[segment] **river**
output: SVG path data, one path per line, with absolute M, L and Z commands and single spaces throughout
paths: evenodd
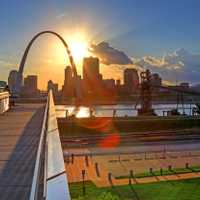
M 120 104 L 116 105 L 102 105 L 94 106 L 92 107 L 93 113 L 94 116 L 99 117 L 112 117 L 113 115 L 113 110 L 117 110 L 116 111 L 115 115 L 119 117 L 129 116 L 129 117 L 133 116 L 137 116 L 137 109 L 141 106 L 139 105 L 136 110 L 134 105 L 127 105 Z M 69 116 L 75 113 L 77 118 L 86 118 L 90 116 L 90 108 L 86 106 L 81 106 L 77 108 L 75 106 L 67 105 L 57 105 L 56 108 L 56 113 L 57 117 L 62 118 L 66 117 L 66 113 Z M 173 109 L 177 108 L 177 104 L 154 104 L 153 107 L 155 109 L 155 113 L 159 116 L 163 116 L 163 111 L 169 111 Z M 184 104 L 184 106 L 180 105 L 178 106 L 178 110 L 181 114 L 185 113 L 187 115 L 192 115 L 192 108 L 196 106 L 193 104 Z

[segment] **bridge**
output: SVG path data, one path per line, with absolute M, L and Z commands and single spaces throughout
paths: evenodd
M 50 90 L 47 98 L 47 102 L 44 104 L 17 104 L 12 108 L 6 112 L 5 111 L 9 108 L 7 102 L 9 98 L 9 93 L 4 93 L 0 94 L 1 99 L 0 100 L 1 113 L 0 118 L 0 193 L 0 199 L 11 199 L 16 200 L 21 199 L 31 199 L 29 200 L 42 199 L 52 200 L 59 199 L 70 199 L 68 184 L 64 163 L 63 154 L 58 129 L 52 93 Z

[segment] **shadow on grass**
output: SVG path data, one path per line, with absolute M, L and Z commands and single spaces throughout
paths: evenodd
M 153 177 L 158 181 L 160 181 L 160 180 L 157 175 L 153 172 L 150 172 L 150 173 L 152 176 Z
M 134 188 L 132 184 L 129 184 L 130 188 L 134 195 L 134 197 L 136 200 L 140 200 L 139 196 L 138 195 L 138 194 Z

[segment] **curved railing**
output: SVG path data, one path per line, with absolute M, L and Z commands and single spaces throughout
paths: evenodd
M 0 114 L 1 114 L 5 112 L 9 109 L 9 93 L 7 92 L 0 92 Z
M 48 95 L 45 111 L 43 123 L 40 140 L 38 148 L 37 155 L 34 172 L 30 197 L 30 200 L 42 199 L 51 200 L 56 200 L 54 199 L 63 200 L 71 200 L 70 196 L 67 177 L 66 175 L 63 154 L 59 134 L 54 104 L 52 92 L 51 90 Z M 43 184 L 41 184 L 41 178 L 43 178 Z

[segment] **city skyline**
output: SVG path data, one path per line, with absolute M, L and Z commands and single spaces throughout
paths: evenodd
M 200 2 L 193 0 L 192 2 L 184 1 L 163 2 L 157 1 L 153 4 L 145 1 L 110 1 L 105 3 L 104 1 L 97 1 L 93 2 L 89 1 L 58 1 L 45 3 L 40 1 L 28 2 L 23 0 L 19 1 L 13 0 L 11 4 L 6 1 L 1 1 L 0 14 L 1 18 L 0 23 L 0 41 L 1 45 L 0 54 L 0 80 L 7 80 L 10 69 L 18 69 L 20 60 L 27 44 L 36 33 L 43 30 L 52 30 L 61 34 L 69 45 L 78 67 L 78 73 L 82 75 L 82 63 L 80 58 L 91 55 L 98 56 L 101 60 L 101 72 L 107 79 L 114 75 L 116 79 L 122 79 L 122 71 L 127 67 L 132 67 L 138 69 L 144 69 L 149 68 L 154 72 L 158 72 L 166 82 L 171 83 L 187 81 L 193 84 L 199 83 L 200 49 L 197 42 L 200 31 L 198 24 Z M 59 41 L 51 36 L 46 36 L 40 38 L 33 47 L 27 61 L 26 66 L 25 74 L 35 74 L 40 76 L 39 85 L 40 88 L 45 88 L 47 80 L 52 79 L 57 83 L 58 81 L 60 88 L 63 81 L 63 69 L 69 64 L 66 58 L 65 49 Z M 184 11 L 187 6 L 187 12 Z M 104 13 L 102 16 L 102 9 Z
M 85 95 L 89 94 L 91 92 L 101 90 L 100 93 L 104 91 L 103 90 L 112 92 L 110 93 L 117 92 L 119 96 L 120 93 L 127 94 L 137 94 L 141 88 L 142 80 L 142 75 L 145 71 L 142 72 L 133 68 L 129 67 L 125 68 L 121 76 L 124 78 L 120 79 L 116 79 L 114 76 L 108 79 L 103 76 L 100 72 L 100 67 L 99 58 L 90 56 L 91 57 L 85 57 L 83 61 L 82 74 L 77 76 L 77 80 L 79 83 L 81 92 Z M 60 95 L 64 98 L 73 97 L 75 93 L 74 87 L 75 88 L 75 78 L 73 75 L 73 71 L 71 66 L 67 66 L 64 70 L 63 76 L 65 77 L 60 89 L 57 83 L 53 80 L 49 80 L 46 84 L 46 88 L 42 89 L 38 87 L 38 81 L 39 77 L 37 75 L 31 74 L 23 77 L 22 89 L 21 94 L 26 96 L 32 94 L 39 94 L 40 90 L 42 92 L 48 91 L 51 89 L 56 96 Z M 191 92 L 195 87 L 188 82 L 181 82 L 175 85 L 166 85 L 165 81 L 163 81 L 162 77 L 157 73 L 152 73 L 150 70 L 146 70 L 150 72 L 150 79 L 152 86 L 152 90 L 157 92 L 160 90 L 162 93 L 162 87 L 174 88 L 183 89 L 191 89 Z M 9 74 L 8 81 L 8 85 L 10 89 L 11 93 L 12 93 L 16 81 L 17 71 L 12 69 Z M 198 90 L 199 87 L 195 88 Z
M 82 64 L 83 65 L 78 66 L 78 75 L 80 79 L 84 79 L 84 64 L 87 59 L 89 62 L 88 65 L 89 69 L 92 69 L 93 64 L 95 65 L 95 63 L 91 63 L 90 62 L 89 60 L 93 59 L 97 59 L 98 61 L 98 72 L 95 72 L 97 75 L 93 74 L 90 75 L 92 79 L 96 77 L 99 73 L 100 77 L 101 80 L 114 80 L 115 82 L 116 85 L 119 80 L 121 85 L 122 85 L 126 84 L 125 77 L 126 71 L 136 71 L 138 74 L 138 83 L 140 80 L 140 73 L 146 70 L 146 69 L 150 69 L 151 70 L 151 67 L 147 68 L 141 68 L 140 66 L 132 67 L 132 65 L 125 65 L 120 67 L 124 68 L 120 70 L 117 77 L 114 73 L 107 77 L 104 73 L 103 73 L 101 68 L 103 64 L 100 61 L 98 57 L 92 56 L 91 55 L 87 57 L 83 57 Z M 62 72 L 67 70 L 69 67 L 71 72 L 71 67 L 69 63 L 62 71 L 61 75 L 62 76 L 58 78 L 62 80 L 57 82 L 55 81 L 55 77 L 51 79 L 47 79 L 47 81 L 46 82 L 42 81 L 44 82 L 44 86 L 42 88 L 38 83 L 38 89 L 41 90 L 45 91 L 47 87 L 49 81 L 52 81 L 58 85 L 58 90 L 62 90 L 63 84 L 64 83 L 65 85 L 65 81 L 66 75 Z M 152 73 L 153 77 L 155 75 L 161 78 L 161 82 L 165 85 L 172 86 L 180 85 L 183 83 L 187 83 L 191 86 L 198 86 L 199 88 L 199 84 L 194 84 L 191 82 L 184 81 L 179 80 L 181 81 L 172 82 L 165 80 L 162 76 L 162 72 L 160 75 L 159 71 L 160 70 L 156 71 L 153 70 Z M 36 73 L 24 73 L 23 80 L 24 78 L 25 81 L 26 77 L 32 76 L 36 76 L 38 77 L 38 81 L 37 81 L 39 84 L 41 76 Z M 8 72 L 10 73 L 17 73 L 17 70 L 12 70 Z M 5 82 L 9 83 L 9 75 L 8 78 L 4 81 L 3 79 L 3 82 Z

